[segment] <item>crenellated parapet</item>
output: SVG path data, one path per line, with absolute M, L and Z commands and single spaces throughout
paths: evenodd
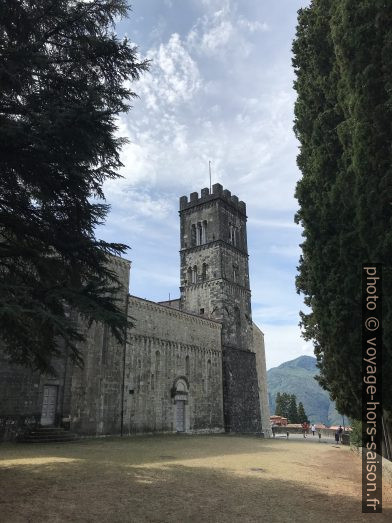
M 212 186 L 212 192 L 207 188 L 201 189 L 200 198 L 198 192 L 192 192 L 189 199 L 185 196 L 180 197 L 180 211 L 186 210 L 218 199 L 222 200 L 231 207 L 246 217 L 246 206 L 245 202 L 239 200 L 236 195 L 232 195 L 230 191 L 226 189 L 225 190 L 221 184 L 217 183 Z

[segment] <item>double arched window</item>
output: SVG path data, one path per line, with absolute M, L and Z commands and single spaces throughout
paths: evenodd
M 229 239 L 231 244 L 235 246 L 237 246 L 238 234 L 238 230 L 236 226 L 231 223 L 229 223 Z
M 198 246 L 207 243 L 207 222 L 205 219 L 204 221 L 195 223 L 197 224 L 191 224 L 191 246 Z
M 192 267 L 194 268 L 190 267 L 188 268 L 187 273 L 187 278 L 188 284 L 196 284 L 197 282 L 197 266 Z
M 196 265 L 193 267 L 189 267 L 187 270 L 187 280 L 188 284 L 194 284 L 198 283 L 198 269 Z M 206 281 L 207 279 L 207 275 L 208 265 L 205 263 L 202 264 L 201 281 Z

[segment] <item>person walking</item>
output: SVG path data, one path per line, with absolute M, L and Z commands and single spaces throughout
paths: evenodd
M 316 431 L 316 427 L 315 424 L 312 424 L 311 429 L 313 437 L 314 436 Z
M 340 436 L 339 429 L 336 429 L 335 434 L 335 440 L 336 444 L 339 444 Z
M 343 429 L 341 425 L 339 425 L 339 430 L 338 428 L 339 436 L 339 440 L 342 441 L 342 439 Z

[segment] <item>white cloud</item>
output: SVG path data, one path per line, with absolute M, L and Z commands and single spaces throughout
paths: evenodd
M 200 79 L 197 65 L 184 46 L 178 33 L 173 33 L 166 44 L 160 44 L 159 48 L 150 49 L 147 54 L 147 58 L 151 61 L 151 65 L 150 72 L 144 75 L 138 83 L 137 88 L 139 95 L 144 98 L 147 108 L 152 110 L 159 111 L 164 107 L 188 101 L 193 97 L 200 87 Z
M 238 21 L 238 25 L 241 27 L 245 28 L 252 33 L 256 31 L 267 31 L 270 29 L 267 23 L 256 20 L 255 21 L 251 21 L 245 18 L 241 17 L 240 17 Z
M 244 58 L 249 55 L 253 47 L 252 43 L 247 37 L 245 33 L 251 34 L 261 31 L 266 31 L 269 29 L 267 24 L 258 20 L 249 20 L 245 17 L 238 14 L 236 5 L 229 2 L 220 2 L 216 3 L 209 3 L 206 14 L 198 19 L 188 34 L 187 40 L 189 45 L 196 53 L 227 60 L 232 60 L 233 56 Z
M 209 31 L 202 34 L 201 41 L 201 49 L 205 52 L 210 53 L 214 53 L 220 48 L 227 46 L 230 39 L 233 34 L 234 30 L 233 26 L 229 20 L 223 20 L 218 22 L 215 26 L 211 27 Z

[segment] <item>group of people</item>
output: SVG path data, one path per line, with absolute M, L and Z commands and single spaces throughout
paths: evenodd
M 308 422 L 304 422 L 303 424 L 302 422 L 303 433 L 305 440 L 306 438 L 306 436 L 309 431 L 309 426 L 311 431 L 314 437 L 317 431 L 316 427 L 314 423 L 313 423 L 310 428 L 310 424 Z M 319 431 L 319 436 L 320 438 L 321 434 Z
M 314 437 L 317 433 L 320 439 L 321 437 L 321 431 L 317 429 L 315 424 L 310 425 L 308 422 L 304 422 L 303 424 L 302 422 L 303 437 L 306 439 L 308 433 L 310 428 L 311 432 Z M 344 431 L 344 430 L 340 424 L 339 426 L 335 432 L 335 440 L 338 445 L 342 440 L 342 435 Z M 273 437 L 275 437 L 275 428 L 273 425 L 272 430 Z M 287 432 L 287 439 L 289 436 L 289 432 Z
M 306 440 L 306 436 L 309 430 L 309 426 L 313 436 L 315 436 L 317 429 L 314 423 L 310 426 L 309 423 L 305 422 L 303 424 L 302 422 L 303 434 L 303 435 Z M 341 440 L 342 440 L 343 429 L 341 425 L 339 425 L 335 432 L 335 440 L 338 445 Z M 321 438 L 321 433 L 322 432 L 318 431 L 319 438 Z

